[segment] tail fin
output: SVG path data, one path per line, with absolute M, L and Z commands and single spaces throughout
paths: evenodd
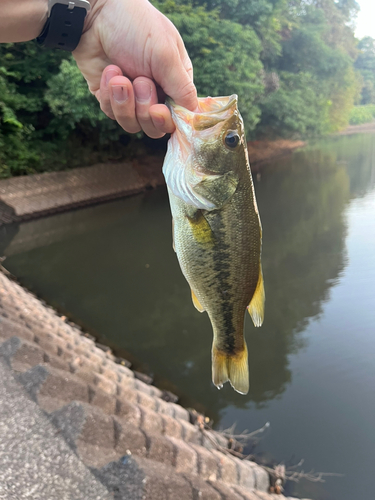
M 214 341 L 212 349 L 212 377 L 214 385 L 219 389 L 221 389 L 224 383 L 228 381 L 235 390 L 241 394 L 247 394 L 249 389 L 248 353 L 245 341 L 243 350 L 235 355 L 229 355 L 218 349 L 217 348 Z

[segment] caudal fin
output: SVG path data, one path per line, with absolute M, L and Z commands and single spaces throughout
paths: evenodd
M 249 389 L 248 353 L 246 344 L 244 341 L 244 347 L 242 351 L 234 355 L 229 355 L 216 348 L 215 341 L 212 348 L 212 379 L 215 386 L 219 389 L 221 389 L 224 383 L 228 381 L 235 390 L 241 394 L 247 394 Z

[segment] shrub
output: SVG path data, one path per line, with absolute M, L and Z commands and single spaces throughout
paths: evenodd
M 349 120 L 350 125 L 357 125 L 361 124 L 370 123 L 375 120 L 375 106 L 373 103 L 368 105 L 364 105 L 356 106 L 352 109 Z

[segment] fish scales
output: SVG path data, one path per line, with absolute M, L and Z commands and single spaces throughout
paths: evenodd
M 213 329 L 214 339 L 212 352 L 213 366 L 213 382 L 220 388 L 227 379 L 238 392 L 246 393 L 248 389 L 247 349 L 243 334 L 245 312 L 251 302 L 250 312 L 257 327 L 261 323 L 263 316 L 264 293 L 261 268 L 261 228 L 248 159 L 242 121 L 237 109 L 236 95 L 226 98 L 219 98 L 219 106 L 215 106 L 211 98 L 200 100 L 202 111 L 194 114 L 179 107 L 170 106 L 177 130 L 172 137 L 163 170 L 166 178 L 173 220 L 173 231 L 174 247 L 183 273 L 191 288 L 194 302 L 197 308 L 208 313 Z M 234 135 L 239 144 L 226 146 L 226 138 L 230 135 L 231 141 Z

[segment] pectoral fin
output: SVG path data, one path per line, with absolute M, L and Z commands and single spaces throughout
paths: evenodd
M 228 172 L 223 175 L 207 175 L 198 183 L 193 187 L 193 191 L 201 197 L 208 201 L 212 205 L 214 209 L 218 209 L 228 202 L 235 192 L 236 191 L 239 180 L 237 176 L 234 172 Z
M 210 247 L 215 243 L 214 235 L 210 226 L 208 222 L 204 216 L 201 210 L 196 210 L 191 216 L 187 215 L 188 220 L 194 237 L 196 241 L 202 245 Z
M 264 318 L 264 312 L 265 294 L 263 278 L 262 270 L 261 265 L 259 269 L 259 274 L 257 286 L 254 294 L 248 308 L 249 313 L 252 319 L 255 326 L 258 327 L 262 325 Z
M 205 311 L 205 310 L 202 305 L 201 305 L 194 292 L 191 289 L 192 300 L 195 307 L 201 313 Z

